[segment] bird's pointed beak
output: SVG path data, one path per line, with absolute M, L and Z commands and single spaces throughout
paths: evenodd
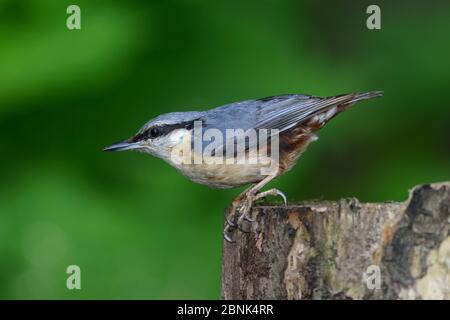
M 129 140 L 125 140 L 111 145 L 103 149 L 103 151 L 113 152 L 118 151 L 122 151 L 133 150 L 139 148 L 140 146 L 139 142 L 130 142 Z

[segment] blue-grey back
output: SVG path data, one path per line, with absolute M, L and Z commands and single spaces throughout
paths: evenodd
M 312 99 L 317 99 L 310 96 L 302 95 L 281 95 L 283 96 L 270 97 L 262 99 L 252 100 L 248 100 L 229 104 L 218 107 L 205 112 L 201 119 L 204 123 L 204 128 L 216 128 L 222 131 L 225 129 L 242 129 L 246 130 L 252 128 L 256 129 L 261 128 L 261 124 L 272 115 L 276 115 L 282 110 L 288 111 L 294 105 L 300 106 L 300 104 L 304 104 Z

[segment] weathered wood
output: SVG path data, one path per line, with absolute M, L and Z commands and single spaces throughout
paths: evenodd
M 251 233 L 234 232 L 235 243 L 224 242 L 223 251 L 221 295 L 223 299 L 450 299 L 450 182 L 415 187 L 405 203 L 390 202 L 384 203 L 359 203 L 357 199 L 345 199 L 338 202 L 313 202 L 287 206 L 260 206 L 252 209 L 257 221 L 250 225 Z

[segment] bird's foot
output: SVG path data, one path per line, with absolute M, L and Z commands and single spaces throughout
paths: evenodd
M 255 221 L 255 218 L 251 216 L 251 209 L 254 202 L 259 199 L 269 196 L 281 196 L 285 205 L 287 205 L 287 198 L 282 192 L 277 189 L 271 189 L 266 191 L 257 193 L 250 192 L 246 193 L 243 197 L 239 197 L 232 203 L 232 207 L 230 213 L 226 218 L 226 224 L 223 232 L 223 236 L 226 241 L 231 243 L 236 242 L 231 238 L 230 233 L 236 229 L 240 231 L 248 234 L 250 230 L 243 227 L 244 222 L 248 222 L 250 223 Z
M 223 236 L 226 241 L 231 243 L 236 242 L 232 238 L 230 234 L 236 229 L 247 234 L 249 231 L 245 230 L 242 225 L 244 220 L 250 222 L 254 221 L 249 215 L 251 208 L 249 197 L 247 197 L 238 202 L 234 201 L 231 208 L 230 213 L 226 218 L 226 224 L 223 232 Z

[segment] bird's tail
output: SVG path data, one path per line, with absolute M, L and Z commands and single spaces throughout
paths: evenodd
M 370 91 L 372 92 L 360 93 L 356 93 L 344 94 L 324 99 L 325 103 L 313 115 L 320 115 L 318 118 L 319 128 L 333 118 L 338 114 L 346 110 L 355 103 L 362 100 L 365 100 L 381 96 L 383 95 L 383 91 Z
M 372 92 L 360 93 L 354 94 L 354 96 L 348 103 L 352 104 L 353 103 L 363 100 L 370 99 L 377 97 L 379 97 L 383 95 L 383 91 L 370 91 Z
M 336 97 L 329 99 L 332 101 L 331 99 L 341 100 L 340 102 L 336 103 L 337 105 L 337 112 L 335 113 L 340 113 L 346 110 L 355 103 L 360 101 L 382 96 L 383 95 L 383 91 L 370 91 L 372 92 L 358 93 L 353 93 L 340 95 Z

